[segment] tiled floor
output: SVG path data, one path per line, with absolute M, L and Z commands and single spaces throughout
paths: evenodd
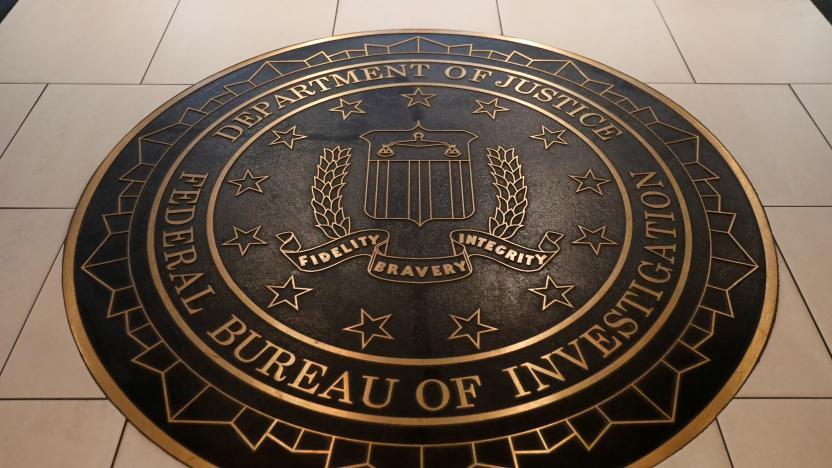
M 759 365 L 735 401 L 696 440 L 666 462 L 664 466 L 721 467 L 830 466 L 832 424 L 832 287 L 832 126 L 832 28 L 808 0 L 602 0 L 590 3 L 561 0 L 307 0 L 303 2 L 252 0 L 21 0 L 0 26 L 0 338 L 0 467 L 181 467 L 131 426 L 105 399 L 84 368 L 66 325 L 61 297 L 59 251 L 72 209 L 89 175 L 115 142 L 146 114 L 187 85 L 247 57 L 296 42 L 332 34 L 374 29 L 432 27 L 499 33 L 531 39 L 586 54 L 652 84 L 691 111 L 717 134 L 745 168 L 766 206 L 780 251 L 781 298 L 773 335 Z

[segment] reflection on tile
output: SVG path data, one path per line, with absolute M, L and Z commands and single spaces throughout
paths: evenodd
M 832 151 L 787 85 L 695 85 L 676 84 L 654 86 L 677 102 L 699 119 L 724 143 L 746 172 L 765 205 L 813 205 L 832 204 Z
M 577 2 L 566 0 L 539 2 L 531 0 L 502 0 L 500 4 L 500 13 L 505 35 L 532 40 L 580 54 L 618 69 L 643 81 L 666 82 L 693 82 L 691 77 L 655 5 L 652 0 L 642 0 L 623 2 L 616 0 L 608 0 L 589 2 Z
M 829 435 L 832 430 L 832 400 L 779 399 L 775 400 L 756 399 L 754 400 L 735 400 L 724 410 L 719 419 L 732 461 L 738 467 L 818 467 L 829 466 L 829 461 L 832 456 L 832 446 L 829 442 Z
M 731 468 L 731 464 L 719 431 L 717 424 L 715 422 L 710 424 L 707 428 L 692 441 L 676 453 L 659 465 L 660 468 L 677 468 L 698 467 L 721 468 Z
M 92 401 L 4 401 L 0 402 L 0 432 L 0 464 L 5 467 L 70 468 L 109 468 L 117 444 L 124 418 L 107 400 Z
M 827 343 L 832 343 L 832 289 L 830 289 L 830 278 L 832 278 L 832 265 L 829 254 L 832 250 L 832 206 L 823 208 L 770 208 L 766 209 L 777 242 L 786 260 Z
M 0 210 L 0 313 L 0 362 L 5 361 L 30 309 L 57 254 L 68 227 L 71 210 Z
M 178 86 L 55 85 L 49 86 L 0 161 L 0 206 L 74 207 L 84 187 L 96 168 L 121 138 L 144 117 L 184 87 Z
M 163 450 L 148 439 L 131 424 L 127 423 L 121 443 L 114 464 L 114 468 L 182 468 L 185 466 L 169 455 Z
M 740 397 L 832 397 L 832 361 L 793 280 L 781 258 L 779 268 L 779 293 L 777 313 L 773 329 L 760 361 L 739 393 Z
M 811 82 L 832 82 L 832 28 L 810 0 L 697 0 L 658 0 L 658 4 L 697 82 L 782 83 Z
M 449 29 L 499 34 L 500 28 L 496 2 L 479 0 L 459 0 L 453 1 L 431 0 L 421 0 L 417 3 L 399 0 L 340 0 L 335 27 L 335 34 L 386 29 L 420 28 Z
M 45 85 L 19 84 L 0 84 L 0 104 L 4 110 L 0 114 L 0 155 L 4 151 L 43 89 Z
M 828 141 L 832 142 L 832 84 L 806 84 L 802 85 L 792 85 L 795 91 Z
M 225 68 L 244 60 L 269 51 L 309 40 L 328 36 L 331 32 L 336 6 L 336 0 L 304 0 L 302 8 L 289 7 L 284 3 L 267 0 L 252 0 L 238 1 L 231 4 L 222 0 L 182 0 L 161 43 L 145 78 L 145 83 L 195 83 Z
M 103 397 L 84 364 L 72 337 L 66 317 L 63 299 L 61 279 L 62 256 L 60 253 L 55 261 L 38 298 L 5 368 L 0 376 L 0 398 L 70 398 Z
M 175 0 L 26 0 L 18 3 L 11 13 L 0 25 L 0 81 L 15 82 L 133 83 L 138 83 L 143 75 L 176 3 Z

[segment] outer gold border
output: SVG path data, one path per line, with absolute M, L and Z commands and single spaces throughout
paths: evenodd
M 174 103 L 194 90 L 230 72 L 270 56 L 299 48 L 339 39 L 388 34 L 445 34 L 497 39 L 532 46 L 567 56 L 599 68 L 630 83 L 664 103 L 688 121 L 716 148 L 737 177 L 747 196 L 756 216 L 762 239 L 767 273 L 763 307 L 757 330 L 746 353 L 732 376 L 715 397 L 692 421 L 664 444 L 635 462 L 633 466 L 649 466 L 659 463 L 684 446 L 707 427 L 730 401 L 745 381 L 758 361 L 769 336 L 775 315 L 778 286 L 778 269 L 774 240 L 761 202 L 745 173 L 723 144 L 700 122 L 680 106 L 662 94 L 630 76 L 601 63 L 574 53 L 527 40 L 492 34 L 440 29 L 396 29 L 360 32 L 322 38 L 274 50 L 231 66 L 202 80 L 174 96 L 137 124 L 115 147 L 102 162 L 88 183 L 74 212 L 66 239 L 62 272 L 64 300 L 71 331 L 85 363 L 106 395 L 137 428 L 162 448 L 184 463 L 194 466 L 213 466 L 208 462 L 192 452 L 162 431 L 131 402 L 109 375 L 93 349 L 83 325 L 75 298 L 74 272 L 74 255 L 81 223 L 95 189 L 113 160 L 142 128 Z

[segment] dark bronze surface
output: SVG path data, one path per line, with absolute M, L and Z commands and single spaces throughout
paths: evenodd
M 230 466 L 616 466 L 660 461 L 700 432 L 737 390 L 759 355 L 773 320 L 776 278 L 772 241 L 758 201 L 730 155 L 703 127 L 660 94 L 609 68 L 564 52 L 503 38 L 432 32 L 391 32 L 348 36 L 293 47 L 242 63 L 184 92 L 145 120 L 115 149 L 87 188 L 69 234 L 64 275 L 69 317 L 82 354 L 106 393 L 142 431 L 184 462 Z

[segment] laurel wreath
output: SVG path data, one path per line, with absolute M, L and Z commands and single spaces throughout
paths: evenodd
M 316 167 L 316 174 L 313 180 L 311 203 L 317 227 L 330 239 L 339 239 L 351 233 L 351 218 L 345 214 L 342 204 L 342 190 L 345 185 L 351 161 L 351 148 L 343 148 L 337 146 L 333 148 L 324 148 Z M 487 158 L 493 185 L 497 191 L 494 215 L 489 218 L 489 233 L 502 239 L 511 239 L 523 225 L 527 207 L 527 186 L 518 157 L 513 148 L 504 148 L 500 146 L 496 148 L 487 148 Z
M 351 158 L 351 148 L 343 148 L 337 146 L 333 148 L 325 148 L 320 156 L 312 187 L 312 205 L 317 227 L 321 229 L 328 238 L 338 239 L 351 233 L 351 218 L 345 214 L 342 204 L 342 190 L 345 185 Z
M 493 181 L 492 185 L 497 189 L 497 205 L 493 216 L 489 217 L 489 233 L 502 239 L 510 239 L 521 227 L 522 229 L 528 203 L 527 198 L 527 188 L 525 179 L 519 159 L 513 147 L 507 149 L 500 147 L 487 149 L 488 164 L 490 168 Z

